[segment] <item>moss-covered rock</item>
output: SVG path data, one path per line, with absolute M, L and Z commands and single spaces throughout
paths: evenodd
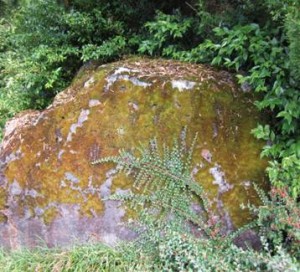
M 198 137 L 193 160 L 195 166 L 192 172 L 193 177 L 202 184 L 211 198 L 227 219 L 228 227 L 239 226 L 249 220 L 249 214 L 239 208 L 241 203 L 258 201 L 252 183 L 265 184 L 264 173 L 266 162 L 259 159 L 259 154 L 263 143 L 254 139 L 250 132 L 261 119 L 253 104 L 254 99 L 252 93 L 242 91 L 237 86 L 229 73 L 216 71 L 201 65 L 195 65 L 163 60 L 132 59 L 98 67 L 82 69 L 68 89 L 58 95 L 52 105 L 42 112 L 32 111 L 22 113 L 7 123 L 5 134 L 0 153 L 0 210 L 0 242 L 3 246 L 15 248 L 21 245 L 34 246 L 42 239 L 48 245 L 64 245 L 76 241 L 87 241 L 95 239 L 113 244 L 118 238 L 129 238 L 133 234 L 119 224 L 126 214 L 120 203 L 109 201 L 104 202 L 100 199 L 116 191 L 131 189 L 131 180 L 124 176 L 115 176 L 114 165 L 92 166 L 90 162 L 102 156 L 115 155 L 120 148 L 134 149 L 155 137 L 161 142 L 169 144 L 182 132 L 184 127 L 188 128 L 187 140 L 189 144 L 198 131 Z

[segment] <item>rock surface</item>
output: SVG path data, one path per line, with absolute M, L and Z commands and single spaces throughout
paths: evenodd
M 42 112 L 34 111 L 23 112 L 8 122 L 0 152 L 0 245 L 9 248 L 32 247 L 42 244 L 51 246 L 98 240 L 114 245 L 119 239 L 130 239 L 133 234 L 120 224 L 126 215 L 125 210 L 121 203 L 101 200 L 116 191 L 121 192 L 131 190 L 131 180 L 124 176 L 116 175 L 113 165 L 92 166 L 90 162 L 103 156 L 115 155 L 121 147 L 131 150 L 141 145 L 146 145 L 150 139 L 156 137 L 158 141 L 169 144 L 188 127 L 187 143 L 191 142 L 198 131 L 198 137 L 193 160 L 194 167 L 191 174 L 203 185 L 217 209 L 221 210 L 227 223 L 228 229 L 241 225 L 249 220 L 249 213 L 240 210 L 240 204 L 250 201 L 256 204 L 258 200 L 251 183 L 264 184 L 264 170 L 267 162 L 259 160 L 259 154 L 263 143 L 254 139 L 250 132 L 261 119 L 253 104 L 254 99 L 250 93 L 238 88 L 230 74 L 199 65 L 195 65 L 163 60 L 130 59 L 129 60 L 82 70 L 68 89 L 58 95 L 51 106 Z

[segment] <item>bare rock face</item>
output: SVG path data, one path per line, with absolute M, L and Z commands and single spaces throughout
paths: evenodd
M 263 143 L 256 140 L 250 133 L 261 118 L 254 106 L 252 94 L 239 89 L 230 74 L 213 70 L 204 66 L 161 60 L 130 59 L 128 60 L 81 71 L 68 89 L 58 95 L 51 106 L 42 112 L 30 111 L 22 113 L 7 123 L 4 139 L 0 149 L 0 245 L 7 248 L 32 247 L 42 244 L 50 246 L 70 244 L 76 242 L 101 241 L 113 245 L 120 239 L 130 239 L 133 234 L 121 224 L 126 214 L 124 207 L 118 202 L 101 200 L 116 191 L 122 192 L 130 190 L 132 181 L 127 176 L 117 175 L 113 165 L 92 166 L 90 162 L 103 156 L 116 155 L 121 148 L 133 150 L 141 145 L 146 145 L 150 139 L 156 137 L 160 143 L 172 144 L 173 140 L 187 128 L 187 143 L 191 142 L 198 131 L 198 138 L 195 150 L 191 175 L 202 184 L 217 209 L 221 209 L 229 229 L 243 224 L 249 220 L 250 216 L 247 212 L 241 211 L 240 204 L 250 202 L 254 203 L 258 201 L 252 185 L 253 181 L 263 187 L 266 162 L 259 160 L 259 154 Z

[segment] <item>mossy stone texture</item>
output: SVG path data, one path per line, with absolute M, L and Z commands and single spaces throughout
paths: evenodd
M 243 92 L 236 84 L 233 75 L 201 65 L 183 63 L 174 61 L 135 58 L 101 66 L 92 65 L 82 68 L 69 88 L 57 95 L 52 105 L 43 111 L 28 111 L 20 114 L 8 122 L 0 151 L 0 245 L 9 248 L 17 248 L 21 246 L 33 247 L 42 243 L 51 246 L 98 240 L 114 245 L 119 239 L 130 239 L 133 233 L 120 224 L 126 216 L 126 210 L 119 202 L 101 200 L 114 192 L 127 192 L 131 190 L 132 180 L 124 175 L 115 175 L 114 164 L 92 166 L 90 162 L 104 156 L 116 155 L 121 148 L 134 151 L 142 145 L 147 145 L 150 139 L 156 137 L 159 143 L 171 144 L 187 128 L 186 143 L 190 144 L 196 133 L 199 133 L 194 152 L 192 175 L 205 189 L 216 209 L 223 214 L 229 229 L 246 223 L 251 217 L 249 213 L 241 210 L 240 204 L 249 202 L 258 203 L 257 196 L 253 189 L 253 182 L 263 187 L 266 183 L 264 175 L 266 164 L 259 156 L 263 143 L 255 139 L 250 132 L 262 119 L 254 104 L 255 98 L 251 92 Z

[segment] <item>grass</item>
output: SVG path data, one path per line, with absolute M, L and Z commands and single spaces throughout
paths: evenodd
M 41 248 L 33 250 L 24 249 L 17 251 L 8 252 L 0 249 L 0 266 L 2 272 L 57 272 L 76 272 L 109 271 L 117 272 L 126 271 L 130 271 L 130 264 L 126 262 L 121 253 L 114 249 L 102 244 L 95 244 L 91 245 L 86 245 L 76 246 L 66 249 L 49 249 Z

